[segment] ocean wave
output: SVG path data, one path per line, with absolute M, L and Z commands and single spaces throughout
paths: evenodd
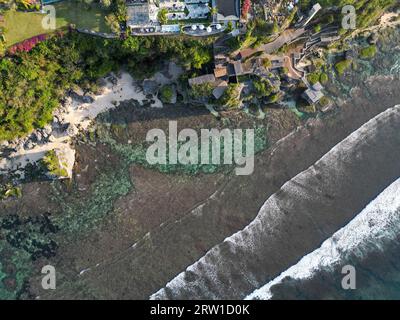
M 337 145 L 312 166 L 289 181 L 276 193 L 267 200 L 254 220 L 244 229 L 227 238 L 220 244 L 211 249 L 205 256 L 178 275 L 164 287 L 150 297 L 152 299 L 242 299 L 273 279 L 283 271 L 295 264 L 306 254 L 321 246 L 322 242 L 332 236 L 336 231 L 350 222 L 364 207 L 390 184 L 400 176 L 400 137 L 398 130 L 400 123 L 400 106 L 395 106 L 373 118 Z M 332 250 L 328 249 L 330 253 L 327 259 L 332 255 Z
M 338 231 L 330 238 L 323 243 L 320 248 L 305 256 L 295 265 L 291 267 L 276 278 L 264 286 L 250 294 L 246 299 L 254 299 L 263 300 L 272 298 L 273 296 L 271 289 L 274 285 L 281 283 L 289 277 L 295 280 L 311 278 L 322 269 L 333 269 L 335 265 L 339 264 L 343 261 L 347 260 L 349 255 L 356 256 L 361 259 L 367 255 L 371 250 L 384 250 L 385 244 L 395 239 L 399 233 L 400 229 L 400 179 L 398 179 L 387 188 L 347 225 Z

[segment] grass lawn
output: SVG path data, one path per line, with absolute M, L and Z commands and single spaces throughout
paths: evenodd
M 59 28 L 70 24 L 74 24 L 79 28 L 84 28 L 93 30 L 99 32 L 110 32 L 110 30 L 106 24 L 104 18 L 106 12 L 97 5 L 90 6 L 89 9 L 83 9 L 81 4 L 74 2 L 76 1 L 65 0 L 65 1 L 53 4 L 56 9 L 57 28 Z M 7 47 L 39 34 L 51 32 L 53 30 L 47 30 L 42 28 L 42 20 L 45 16 L 44 14 L 27 12 L 7 11 L 4 15 L 4 22 L 6 42 Z
M 70 24 L 75 24 L 79 28 L 83 28 L 93 30 L 97 32 L 110 32 L 110 28 L 106 25 L 104 17 L 108 13 L 98 5 L 94 4 L 86 8 L 82 3 L 78 3 L 70 0 L 66 0 L 55 4 L 54 5 L 56 9 L 57 23 L 57 27 L 64 26 Z
M 7 11 L 4 16 L 5 21 L 4 22 L 6 43 L 8 47 L 9 46 L 39 34 L 47 33 L 49 31 L 43 29 L 41 23 L 43 15 L 35 13 L 29 13 L 19 12 Z

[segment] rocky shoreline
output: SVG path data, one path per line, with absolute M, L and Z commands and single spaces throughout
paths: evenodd
M 176 275 L 204 255 L 206 251 L 247 225 L 253 220 L 266 198 L 275 193 L 286 182 L 318 160 L 336 144 L 373 117 L 398 103 L 399 99 L 397 89 L 400 81 L 391 77 L 377 77 L 365 84 L 365 94 L 359 91 L 354 92 L 353 99 L 347 101 L 342 107 L 341 112 L 329 118 L 319 119 L 310 119 L 307 123 L 256 158 L 255 173 L 248 177 L 233 177 L 209 198 L 179 219 L 164 224 L 153 231 L 141 240 L 136 240 L 135 245 L 119 254 L 117 260 L 103 261 L 98 265 L 94 260 L 92 269 L 81 276 L 97 292 L 107 287 L 107 294 L 99 295 L 98 298 L 119 297 L 126 299 L 145 299 L 162 287 Z M 330 221 L 329 228 L 336 230 L 338 221 Z M 78 267 L 80 271 L 92 266 L 84 263 Z M 134 214 L 135 207 L 130 210 Z M 137 270 L 133 275 L 131 270 Z M 385 85 L 390 81 L 390 86 Z M 288 265 L 293 262 L 288 260 Z
M 141 105 L 149 105 L 156 108 L 163 108 L 163 102 L 157 97 L 159 89 L 164 85 L 175 84 L 182 72 L 181 68 L 171 61 L 166 67 L 166 71 L 157 73 L 150 79 L 146 79 L 140 83 L 136 82 L 128 73 L 123 71 L 119 75 L 112 74 L 100 80 L 101 85 L 98 94 L 86 92 L 79 88 L 68 91 L 59 108 L 54 112 L 52 122 L 43 128 L 34 130 L 30 135 L 10 141 L 0 142 L 0 175 L 6 175 L 17 181 L 25 178 L 25 168 L 29 165 L 37 166 L 48 150 L 55 150 L 64 159 L 63 163 L 68 175 L 54 178 L 71 178 L 75 161 L 75 151 L 73 145 L 73 138 L 89 129 L 90 125 L 97 115 L 118 106 L 121 102 L 133 99 Z M 175 103 L 177 98 L 176 85 L 173 85 L 173 100 L 169 103 Z
M 241 299 L 267 282 L 293 261 L 297 261 L 306 253 L 311 251 L 341 227 L 349 222 L 365 205 L 398 177 L 400 173 L 398 162 L 400 139 L 396 132 L 400 122 L 400 105 L 389 109 L 369 121 L 339 143 L 308 169 L 302 172 L 287 182 L 264 203 L 257 216 L 248 226 L 214 247 L 202 258 L 172 280 L 162 289 L 151 297 L 155 299 Z

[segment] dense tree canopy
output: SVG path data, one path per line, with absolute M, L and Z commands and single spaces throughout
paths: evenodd
M 178 60 L 188 69 L 194 68 L 201 69 L 203 65 L 211 61 L 211 47 L 212 39 L 204 40 L 197 40 L 167 37 L 129 37 L 125 40 L 111 40 L 88 36 L 75 33 L 70 33 L 62 37 L 56 36 L 39 44 L 30 52 L 20 52 L 14 56 L 1 59 L 0 64 L 0 140 L 7 140 L 26 134 L 36 127 L 42 127 L 52 119 L 52 112 L 59 104 L 60 99 L 66 90 L 76 84 L 86 86 L 113 70 L 116 70 L 123 65 L 137 77 L 143 77 L 155 71 L 158 64 L 167 59 L 173 58 Z
M 318 2 L 324 7 L 334 7 L 341 8 L 347 5 L 352 5 L 355 7 L 357 14 L 357 28 L 361 28 L 365 27 L 369 25 L 377 19 L 382 13 L 385 9 L 398 3 L 398 0 L 300 0 L 300 4 L 303 9 L 309 9 L 311 5 Z

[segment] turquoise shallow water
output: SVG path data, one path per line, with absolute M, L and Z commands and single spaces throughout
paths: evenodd
M 400 121 L 400 106 L 396 106 L 383 112 L 363 125 L 334 147 L 312 166 L 284 184 L 280 190 L 266 200 L 255 219 L 246 227 L 212 249 L 203 257 L 172 280 L 162 289 L 152 295 L 152 299 L 242 299 L 274 281 L 281 273 L 287 271 L 271 289 L 271 294 L 266 290 L 257 298 L 296 299 L 318 299 L 383 298 L 378 295 L 397 296 L 397 282 L 393 280 L 392 270 L 400 270 L 396 247 L 391 251 L 392 243 L 398 244 L 400 229 L 400 179 L 391 189 L 385 190 L 400 177 L 400 136 L 398 132 Z M 356 268 L 357 290 L 351 291 L 341 288 L 342 267 L 348 264 Z M 386 290 L 370 289 L 384 286 Z

